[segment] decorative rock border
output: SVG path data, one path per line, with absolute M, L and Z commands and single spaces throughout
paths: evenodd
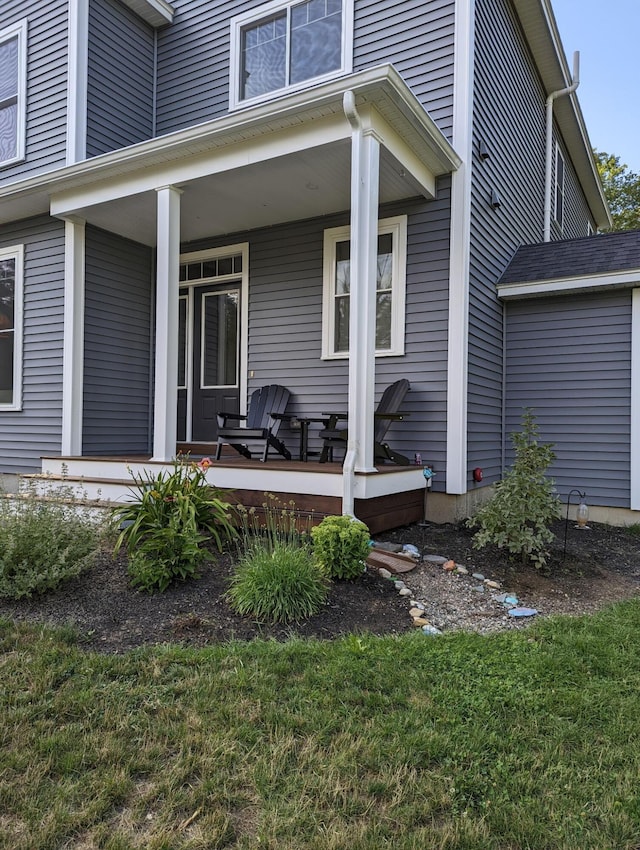
M 413 593 L 406 583 L 386 568 L 381 567 L 376 569 L 380 577 L 393 583 L 400 596 L 407 598 L 410 606 L 408 613 L 412 619 L 413 625 L 420 628 L 425 635 L 434 636 L 444 634 L 424 616 L 426 605 L 414 597 Z M 486 578 L 482 573 L 474 572 L 469 576 L 469 571 L 466 567 L 457 564 L 452 560 L 442 556 L 429 554 L 422 557 L 416 551 L 416 564 L 421 560 L 432 565 L 441 566 L 444 571 L 456 576 L 467 576 L 472 580 L 479 583 L 472 588 L 479 593 L 483 593 L 487 590 L 492 591 L 500 591 L 502 586 L 500 582 L 492 579 Z M 533 616 L 538 613 L 536 609 L 521 607 L 515 594 L 503 593 L 493 595 L 493 599 L 503 605 L 510 617 L 519 617 L 524 618 Z

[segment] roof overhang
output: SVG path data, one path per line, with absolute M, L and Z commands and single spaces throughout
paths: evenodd
M 435 197 L 435 179 L 460 167 L 460 158 L 392 66 L 384 65 L 261 105 L 237 111 L 211 121 L 0 188 L 0 223 L 47 213 L 63 218 L 79 218 L 150 245 L 155 244 L 155 190 L 171 184 L 183 190 L 183 241 L 341 211 L 350 208 L 350 143 L 352 130 L 343 110 L 344 91 L 352 91 L 365 131 L 374 134 L 381 142 L 380 203 L 416 196 Z
M 155 28 L 161 27 L 167 24 L 172 23 L 174 14 L 173 6 L 164 0 L 122 0 L 123 3 L 149 24 Z
M 565 56 L 550 0 L 513 0 L 515 9 L 520 20 L 547 96 L 571 85 L 571 73 Z M 608 205 L 603 192 L 578 98 L 576 93 L 555 99 L 554 116 L 577 173 L 598 228 L 609 228 L 612 223 Z
M 528 281 L 497 285 L 497 294 L 503 300 L 513 300 L 547 296 L 552 295 L 574 294 L 606 289 L 637 288 L 640 284 L 640 269 L 591 275 L 532 281 Z

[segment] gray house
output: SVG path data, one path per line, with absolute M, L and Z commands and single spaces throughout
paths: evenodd
M 81 480 L 88 494 L 120 497 L 130 469 L 162 469 L 181 450 L 208 455 L 217 436 L 215 411 L 232 405 L 243 413 L 254 388 L 281 383 L 293 393 L 287 413 L 312 420 L 337 409 L 350 413 L 346 463 L 296 460 L 301 436 L 294 419 L 278 432 L 295 458 L 252 461 L 225 454 L 208 472 L 211 481 L 255 505 L 268 490 L 317 513 L 356 513 L 375 530 L 422 518 L 425 482 L 421 466 L 374 463 L 373 411 L 386 385 L 407 377 L 412 387 L 386 438 L 394 448 L 436 470 L 428 507 L 433 520 L 463 516 L 508 462 L 508 438 L 524 405 L 537 410 L 544 437 L 557 442 L 557 480 L 561 494 L 580 486 L 593 507 L 630 522 L 640 508 L 640 462 L 630 435 L 637 432 L 640 253 L 627 250 L 631 265 L 599 271 L 600 249 L 615 237 L 586 237 L 610 223 L 576 94 L 548 0 L 233 0 L 4 0 L 0 14 L 0 474 L 46 473 Z M 581 261 L 577 286 L 569 247 L 578 244 Z M 310 450 L 320 449 L 317 424 L 310 423 Z

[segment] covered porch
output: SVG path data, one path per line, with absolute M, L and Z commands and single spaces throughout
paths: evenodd
M 321 497 L 329 512 L 373 517 L 387 514 L 387 526 L 421 518 L 424 483 L 421 470 L 375 466 L 373 429 L 376 388 L 376 288 L 368 284 L 377 279 L 379 208 L 418 198 L 432 202 L 437 196 L 436 180 L 458 168 L 461 160 L 392 67 L 383 66 L 257 107 L 241 110 L 212 122 L 99 157 L 66 169 L 64 179 L 51 181 L 51 214 L 65 220 L 66 247 L 62 456 L 71 476 L 125 480 L 118 472 L 121 455 L 86 447 L 85 397 L 100 392 L 85 376 L 86 229 L 90 226 L 153 249 L 152 361 L 149 457 L 129 456 L 124 460 L 153 467 L 170 465 L 180 439 L 193 440 L 189 426 L 180 434 L 176 412 L 179 408 L 181 277 L 211 243 L 225 259 L 225 237 L 237 266 L 240 341 L 234 383 L 239 412 L 246 412 L 248 394 L 258 385 L 275 381 L 287 385 L 288 375 L 261 360 L 260 347 L 251 335 L 252 257 L 247 244 L 234 244 L 234 235 L 346 213 L 350 243 L 350 302 L 344 388 L 350 429 L 344 463 L 335 465 L 271 461 L 261 465 L 229 457 L 212 467 L 212 483 L 260 499 L 265 491 L 293 496 L 301 510 Z M 403 376 L 404 338 L 397 352 L 382 381 Z M 287 345 L 291 322 L 284 304 L 277 320 L 283 348 Z M 323 374 L 327 395 L 335 388 L 335 375 L 327 368 Z M 409 507 L 390 510 L 392 501 L 399 505 L 400 494 L 406 494 Z M 94 471 L 97 463 L 109 464 L 108 476 Z

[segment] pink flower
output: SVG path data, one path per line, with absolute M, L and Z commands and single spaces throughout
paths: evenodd
M 201 459 L 198 465 L 202 471 L 206 471 L 212 464 L 212 460 L 208 457 L 204 457 L 206 458 Z

